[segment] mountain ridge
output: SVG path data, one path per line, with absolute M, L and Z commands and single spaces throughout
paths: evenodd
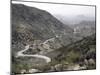
M 38 9 L 33 7 L 29 7 L 21 4 L 12 4 L 12 33 L 13 31 L 12 36 L 12 44 L 15 45 L 19 46 L 20 45 L 22 46 L 26 44 L 32 44 L 34 40 L 41 40 L 43 43 L 43 41 L 57 36 L 57 35 L 61 35 L 65 33 L 69 35 L 73 33 L 73 31 L 70 27 L 66 26 L 54 17 L 49 13 L 43 10 Z

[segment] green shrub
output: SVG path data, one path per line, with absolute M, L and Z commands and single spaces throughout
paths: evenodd
M 67 62 L 72 63 L 77 62 L 77 61 L 80 57 L 80 53 L 78 52 L 70 51 L 72 52 L 69 52 L 66 58 L 66 60 Z

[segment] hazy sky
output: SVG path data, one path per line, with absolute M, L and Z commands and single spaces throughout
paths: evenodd
M 95 15 L 95 7 L 91 6 L 84 6 L 74 5 L 70 5 L 56 4 L 52 4 L 44 3 L 40 3 L 26 2 L 19 2 L 13 1 L 13 3 L 20 3 L 30 6 L 39 8 L 47 11 L 54 15 L 55 14 L 59 15 L 60 14 L 64 15 L 62 16 L 69 15 L 67 16 L 74 15 L 72 16 L 76 15 L 79 15 L 92 16 L 94 17 Z

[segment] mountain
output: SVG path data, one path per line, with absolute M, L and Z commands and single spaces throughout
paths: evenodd
M 83 60 L 89 61 L 93 61 L 94 62 L 96 58 L 95 57 L 95 35 L 90 34 L 89 32 L 87 36 L 84 37 L 80 35 L 83 33 L 76 35 L 78 34 L 74 33 L 74 29 L 64 24 L 63 23 L 48 12 L 44 10 L 39 9 L 34 7 L 30 7 L 22 4 L 12 4 L 12 9 L 11 13 L 12 15 L 11 19 L 12 23 L 12 61 L 12 72 L 16 74 L 23 73 L 24 70 L 24 73 L 28 73 L 43 72 L 47 72 L 60 71 L 69 70 L 69 67 L 72 65 L 76 65 L 76 64 L 80 65 L 81 62 L 85 62 Z M 82 69 L 80 67 L 89 66 L 89 69 L 93 69 L 95 68 L 95 63 L 92 63 L 93 67 L 91 68 L 91 64 L 85 65 L 85 63 L 82 63 L 82 66 L 80 66 L 78 70 Z M 88 24 L 84 22 L 80 24 L 79 25 L 84 25 Z M 59 63 L 61 65 L 63 65 L 63 67 L 59 67 Z M 74 68 L 70 69 L 70 70 L 74 70 L 72 69 Z M 87 69 L 87 67 L 84 68 Z M 82 61 L 80 60 L 83 59 Z
M 66 24 L 70 26 L 71 25 L 77 24 L 81 22 L 82 21 L 95 21 L 95 17 L 84 15 L 80 14 L 82 15 L 65 15 L 59 14 L 55 14 L 55 17 L 59 19 L 62 23 L 66 25 Z
M 81 21 L 78 23 L 70 26 L 74 31 L 75 34 L 78 35 L 85 37 L 93 34 L 96 32 L 96 24 L 95 23 L 97 22 L 93 21 L 87 21 L 89 20 L 85 21 L 84 20 L 82 21 Z
M 66 33 L 66 35 L 70 35 L 74 32 L 73 31 L 70 27 L 66 26 L 61 22 L 49 13 L 46 11 L 33 7 L 26 6 L 21 4 L 12 4 L 12 19 L 11 17 L 12 21 L 12 43 L 13 49 L 16 45 L 17 46 L 17 50 L 21 49 L 23 47 L 25 46 L 23 45 L 32 44 L 34 40 L 39 40 L 43 42 L 44 41 L 48 39 L 53 38 L 57 36 L 64 35 L 62 34 Z

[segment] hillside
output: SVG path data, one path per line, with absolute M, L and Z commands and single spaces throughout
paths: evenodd
M 62 34 L 66 33 L 68 35 L 72 34 L 72 29 L 67 26 L 66 26 L 54 17 L 49 13 L 43 10 L 38 9 L 33 7 L 29 7 L 21 4 L 12 4 L 12 33 L 13 31 L 12 36 L 12 45 L 17 45 L 20 50 L 21 47 L 19 46 L 23 46 L 22 47 L 27 44 L 32 44 L 34 40 L 40 40 L 42 42 L 45 40 L 52 38 L 56 36 L 62 35 Z
M 30 7 L 22 4 L 12 4 L 12 12 L 11 10 L 12 18 L 11 16 L 12 24 L 12 63 L 12 69 L 13 73 L 22 73 L 23 70 L 25 70 L 25 73 L 31 73 L 30 71 L 32 69 L 36 70 L 33 72 L 32 73 L 39 72 L 51 72 L 51 70 L 54 71 L 68 70 L 70 68 L 65 68 L 61 69 L 61 67 L 54 69 L 52 69 L 52 67 L 55 68 L 56 65 L 65 65 L 65 63 L 68 63 L 68 67 L 73 64 L 74 65 L 78 64 L 78 65 L 84 60 L 86 59 L 88 62 L 91 58 L 93 62 L 94 60 L 95 61 L 95 39 L 95 35 L 90 35 L 90 34 L 84 37 L 79 36 L 81 35 L 80 33 L 78 37 L 74 32 L 72 28 L 67 25 L 64 25 L 60 20 L 56 19 L 53 15 L 48 12 L 44 10 L 39 9 L 34 7 Z M 90 46 L 93 46 L 93 52 L 92 50 L 93 55 L 93 57 L 90 50 L 89 49 Z M 93 63 L 93 68 L 91 68 L 89 69 L 93 69 L 95 68 L 95 64 Z M 80 55 L 81 55 L 83 60 L 81 61 L 80 60 Z M 79 68 L 75 70 L 80 70 L 80 66 Z M 65 59 L 68 58 L 70 59 Z M 84 64 L 83 62 L 82 64 Z M 85 69 L 87 69 L 86 67 Z M 72 68 L 71 70 L 73 70 Z M 90 58 L 87 58 L 88 57 Z M 70 63 L 72 64 L 69 64 Z

